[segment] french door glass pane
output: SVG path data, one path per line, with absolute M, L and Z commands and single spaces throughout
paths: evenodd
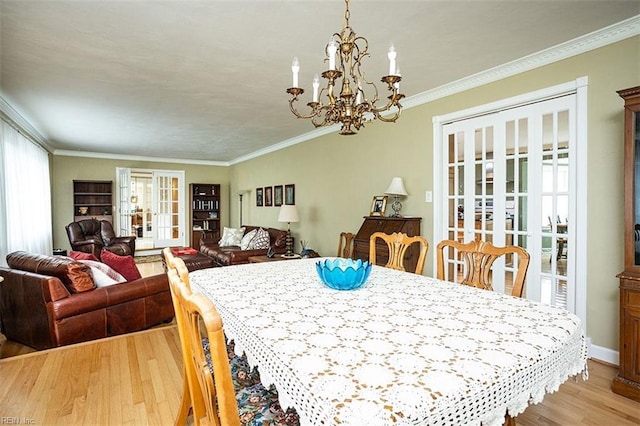
M 541 259 L 542 282 L 541 295 L 541 302 L 556 306 L 566 308 L 567 298 L 567 264 L 570 253 L 570 248 L 568 244 L 569 190 L 569 142 L 570 138 L 569 127 L 569 113 L 566 109 L 545 113 L 542 117 L 542 141 L 543 151 L 542 155 L 541 210 L 541 244 L 544 255 Z
M 178 187 L 178 178 L 170 176 L 158 176 L 158 204 L 157 225 L 158 231 L 157 238 L 160 240 L 169 240 L 179 238 L 179 210 Z

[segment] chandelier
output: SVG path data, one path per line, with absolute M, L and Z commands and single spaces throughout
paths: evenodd
M 385 105 L 381 106 L 376 105 L 380 99 L 377 88 L 374 83 L 367 80 L 361 70 L 361 60 L 369 55 L 367 39 L 356 35 L 349 23 L 350 14 L 349 7 L 349 0 L 345 0 L 345 11 L 343 28 L 340 33 L 334 33 L 325 48 L 325 60 L 330 66 L 320 75 L 327 81 L 326 86 L 319 91 L 320 83 L 318 75 L 314 75 L 312 101 L 306 104 L 311 109 L 308 114 L 299 113 L 294 104 L 305 91 L 297 85 L 300 67 L 298 59 L 294 58 L 292 66 L 293 78 L 293 87 L 286 90 L 292 96 L 289 102 L 292 113 L 299 118 L 310 119 L 315 128 L 341 123 L 340 135 L 349 135 L 356 134 L 366 121 L 378 119 L 384 122 L 395 122 L 400 116 L 402 109 L 400 102 L 404 95 L 399 93 L 400 71 L 396 66 L 396 52 L 392 45 L 388 51 L 389 67 L 389 74 L 381 78 L 381 82 L 386 84 L 390 94 Z M 337 79 L 341 79 L 339 95 L 335 94 Z M 326 95 L 327 103 L 320 100 Z

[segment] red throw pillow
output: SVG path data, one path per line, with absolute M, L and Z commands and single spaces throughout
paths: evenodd
M 122 275 L 127 281 L 132 281 L 141 278 L 141 275 L 132 256 L 130 255 L 124 256 L 120 256 L 104 249 L 101 252 L 101 261 L 106 264 Z
M 100 260 L 96 258 L 96 256 L 91 253 L 87 253 L 78 251 L 70 251 L 69 256 L 75 260 L 86 260 L 98 261 Z

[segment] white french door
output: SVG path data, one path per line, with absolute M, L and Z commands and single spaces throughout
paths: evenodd
M 185 237 L 184 226 L 184 191 L 183 172 L 153 171 L 153 184 L 152 203 L 154 207 L 153 211 L 152 228 L 155 229 L 154 236 L 155 247 L 183 246 Z
M 131 168 L 117 168 L 117 189 L 118 223 L 119 235 L 133 235 L 136 228 L 132 224 L 132 217 L 141 217 L 143 231 L 142 235 L 138 235 L 141 245 L 145 248 L 159 248 L 171 246 L 183 246 L 185 242 L 185 228 L 184 171 L 163 171 L 157 170 L 145 171 L 151 178 L 150 204 L 141 199 L 149 197 L 146 190 L 135 189 L 135 195 L 133 199 Z M 139 203 L 143 208 L 137 208 Z
M 131 223 L 131 212 L 132 207 L 130 203 L 131 187 L 131 170 L 128 168 L 116 168 L 117 180 L 117 211 L 118 223 L 117 227 L 118 231 L 118 236 L 127 236 L 132 235 L 130 223 Z
M 577 217 L 578 206 L 587 205 L 577 186 L 581 154 L 578 141 L 582 140 L 578 117 L 582 117 L 575 88 L 556 97 L 518 106 L 489 110 L 480 115 L 479 109 L 460 114 L 467 116 L 459 120 L 446 122 L 446 117 L 434 117 L 434 140 L 441 140 L 436 153 L 436 199 L 441 201 L 442 208 L 436 211 L 435 240 L 450 239 L 467 242 L 478 238 L 500 246 L 513 244 L 525 248 L 531 256 L 523 297 L 570 310 L 584 318 L 586 282 L 577 278 L 577 266 L 583 263 L 586 252 L 580 235 L 586 224 L 586 217 Z M 513 258 L 497 260 L 493 272 L 494 291 L 510 293 L 516 266 Z M 452 252 L 445 261 L 448 281 L 459 282 L 462 260 Z

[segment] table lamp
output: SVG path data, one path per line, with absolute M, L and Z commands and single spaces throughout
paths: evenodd
M 385 193 L 394 196 L 394 200 L 392 204 L 392 208 L 394 212 L 393 217 L 401 217 L 400 212 L 402 205 L 399 200 L 399 196 L 407 196 L 408 194 L 404 186 L 403 181 L 401 177 L 393 177 L 391 182 Z
M 278 222 L 286 222 L 287 224 L 286 249 L 286 253 L 282 256 L 287 257 L 293 257 L 297 256 L 293 253 L 292 247 L 293 243 L 290 231 L 290 222 L 299 222 L 299 215 L 297 209 L 295 205 L 282 205 L 279 212 L 278 218 Z

